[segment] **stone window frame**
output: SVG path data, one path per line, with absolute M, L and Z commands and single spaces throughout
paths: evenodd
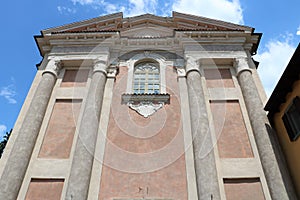
M 166 92 L 166 76 L 165 72 L 166 70 L 167 62 L 164 57 L 161 56 L 157 54 L 145 51 L 144 53 L 137 54 L 131 58 L 127 61 L 126 65 L 128 68 L 128 73 L 127 82 L 126 93 L 128 94 L 132 94 L 134 93 L 133 88 L 133 82 L 134 72 L 135 66 L 144 61 L 150 61 L 158 63 L 159 70 L 160 74 L 160 93 L 158 94 L 165 94 Z
M 166 93 L 166 66 L 173 63 L 165 60 L 165 58 L 157 54 L 148 51 L 144 51 L 144 53 L 137 54 L 128 60 L 125 64 L 128 68 L 127 84 L 126 93 L 122 94 L 121 99 L 122 97 L 122 104 L 127 104 L 130 108 L 134 110 L 145 118 L 150 116 L 165 105 L 170 103 L 170 95 Z M 150 62 L 157 63 L 159 70 L 159 78 L 160 92 L 156 94 L 150 93 L 140 93 L 136 94 L 133 87 L 134 83 L 134 75 L 135 67 L 139 64 L 145 62 Z
M 282 118 L 283 123 L 285 127 L 290 140 L 292 142 L 296 141 L 299 138 L 300 134 L 300 97 L 296 95 L 286 109 L 285 110 L 283 115 Z
M 136 94 L 160 94 L 160 71 L 158 63 L 157 63 L 152 60 L 142 60 L 141 62 L 137 63 L 135 67 L 134 66 L 133 86 L 133 93 Z

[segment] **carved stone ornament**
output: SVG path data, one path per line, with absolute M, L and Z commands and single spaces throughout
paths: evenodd
M 134 110 L 141 115 L 146 118 L 152 115 L 158 110 L 163 107 L 165 103 L 169 103 L 170 101 L 170 95 L 168 94 L 123 94 L 122 97 L 122 104 L 127 104 L 130 108 Z
M 93 72 L 98 72 L 96 71 L 101 72 L 103 72 L 101 73 L 107 74 L 107 66 L 106 61 L 100 60 L 95 60 L 94 63 Z
M 47 72 L 49 72 L 55 75 L 55 76 L 59 76 L 58 75 L 60 71 L 60 70 L 63 66 L 62 62 L 59 60 L 49 60 L 49 61 L 45 69 L 44 73 Z
M 136 105 L 131 103 L 128 103 L 128 106 L 132 109 L 134 110 L 141 115 L 145 117 L 145 118 L 150 116 L 156 112 L 158 110 L 163 107 L 164 104 L 163 103 L 155 104 L 151 103 L 153 102 L 148 102 L 144 101 L 146 102 L 140 102 L 140 103 Z
M 245 57 L 240 57 L 242 58 L 236 58 L 235 60 L 235 64 L 237 76 L 239 76 L 240 73 L 244 71 L 250 71 L 252 74 L 252 72 L 249 66 L 248 61 L 249 59 Z

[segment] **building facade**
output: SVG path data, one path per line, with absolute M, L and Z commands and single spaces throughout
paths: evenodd
M 277 136 L 288 165 L 288 168 L 292 178 L 298 197 L 300 199 L 300 175 L 299 171 L 300 167 L 300 162 L 297 154 L 300 150 L 300 143 L 299 139 L 300 131 L 300 103 L 299 99 L 300 93 L 300 84 L 299 80 L 300 70 L 299 66 L 300 64 L 300 46 L 299 44 L 294 54 L 275 88 L 265 107 L 266 110 L 269 111 L 268 116 L 272 126 L 275 130 Z
M 101 199 L 108 200 L 153 199 L 191 200 L 198 199 L 295 199 L 293 188 L 290 184 L 288 175 L 283 172 L 272 147 L 270 138 L 265 125 L 266 117 L 263 107 L 266 98 L 256 70 L 256 66 L 252 58 L 258 47 L 261 34 L 255 33 L 253 28 L 181 13 L 173 12 L 172 17 L 162 17 L 148 14 L 124 19 L 122 12 L 44 30 L 35 38 L 43 59 L 24 104 L 1 162 L 0 173 L 0 199 Z

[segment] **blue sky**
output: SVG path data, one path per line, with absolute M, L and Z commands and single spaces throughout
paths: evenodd
M 11 0 L 1 2 L 0 15 L 1 22 L 0 41 L 1 75 L 0 82 L 0 139 L 6 131 L 13 127 L 35 74 L 36 70 L 35 65 L 41 61 L 42 57 L 40 56 L 33 37 L 40 34 L 40 30 L 111 13 L 122 11 L 125 17 L 133 16 L 145 13 L 150 13 L 163 16 L 171 15 L 172 10 L 223 20 L 246 25 L 256 28 L 256 32 L 262 32 L 263 36 L 255 59 L 261 63 L 258 70 L 268 95 L 272 92 L 273 89 L 299 42 L 300 36 L 300 23 L 299 10 L 300 4 L 299 0 L 280 1 L 276 0 L 250 0 L 178 0 L 172 1 L 168 0 L 164 1 L 160 0 L 124 0 L 120 1 L 114 0 L 55 0 L 47 1 L 35 0 L 19 1 Z

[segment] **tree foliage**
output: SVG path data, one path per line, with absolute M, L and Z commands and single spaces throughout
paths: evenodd
M 6 132 L 6 133 L 3 137 L 2 141 L 0 143 L 0 158 L 1 158 L 7 143 L 12 131 L 12 129 L 8 132 Z

